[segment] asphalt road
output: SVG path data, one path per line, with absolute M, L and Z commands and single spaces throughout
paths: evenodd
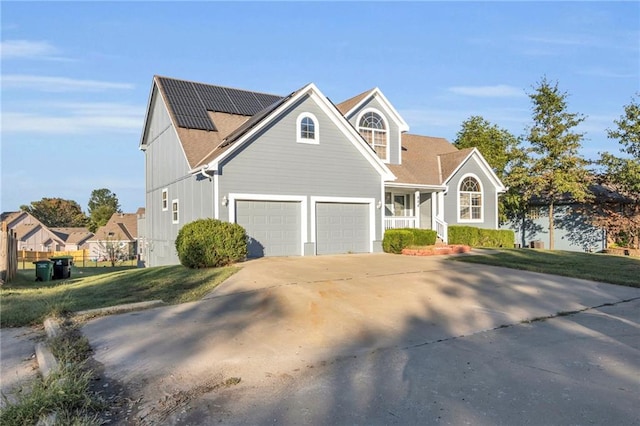
M 640 289 L 444 260 L 379 254 L 265 259 L 250 262 L 203 301 L 100 318 L 87 323 L 83 328 L 108 379 L 128 388 L 132 411 L 120 420 L 133 424 L 472 424 L 476 425 L 515 424 L 640 424 Z

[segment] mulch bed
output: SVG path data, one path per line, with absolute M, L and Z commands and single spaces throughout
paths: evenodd
M 467 253 L 471 251 L 471 247 L 466 245 L 442 245 L 438 246 L 432 246 L 414 249 L 406 248 L 402 250 L 402 255 L 418 256 L 422 256 L 445 255 L 454 254 Z

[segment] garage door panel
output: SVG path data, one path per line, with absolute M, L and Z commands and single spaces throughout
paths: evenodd
M 329 254 L 370 252 L 369 219 L 369 205 L 358 203 L 316 203 L 316 248 L 317 254 Z
M 237 200 L 236 205 L 236 211 L 237 223 L 244 227 L 249 238 L 248 253 L 249 257 L 278 256 L 301 255 L 301 239 L 300 235 L 301 217 L 300 202 L 278 201 L 259 201 Z

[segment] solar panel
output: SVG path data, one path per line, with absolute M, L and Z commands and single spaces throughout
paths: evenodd
M 278 96 L 236 89 L 191 82 L 160 77 L 160 81 L 167 96 L 167 101 L 176 119 L 178 126 L 186 128 L 217 131 L 207 112 L 212 111 L 249 116 L 253 116 L 283 98 Z

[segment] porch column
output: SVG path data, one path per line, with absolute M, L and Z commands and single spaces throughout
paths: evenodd
M 431 229 L 434 230 L 436 229 L 436 216 L 438 212 L 437 205 L 438 199 L 437 194 L 436 192 L 432 192 L 430 193 L 431 201 Z
M 420 191 L 416 189 L 414 196 L 414 202 L 415 206 L 414 211 L 415 222 L 414 227 L 417 228 L 421 228 L 420 219 L 420 202 L 421 204 L 420 195 Z

